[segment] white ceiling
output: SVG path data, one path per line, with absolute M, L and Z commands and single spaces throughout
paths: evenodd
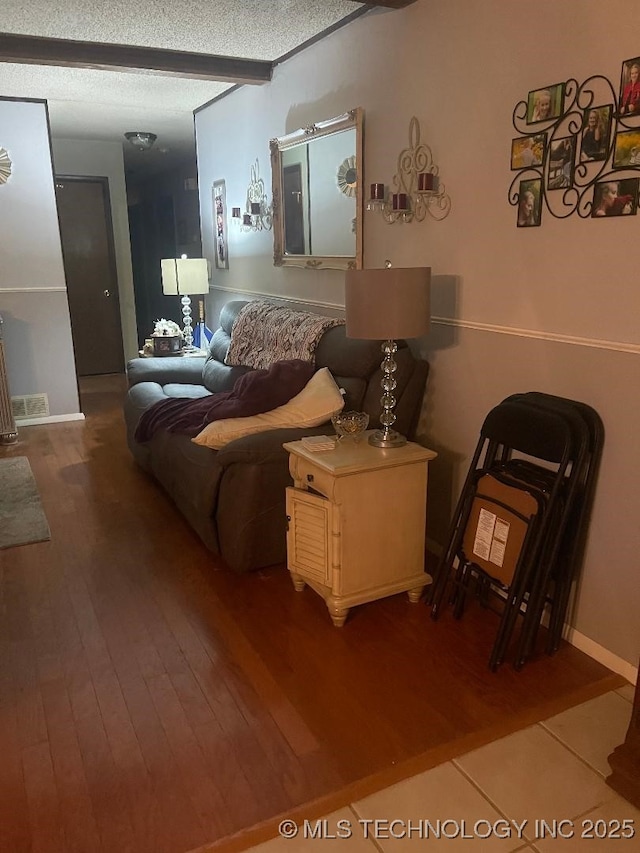
M 30 0 L 4 0 L 0 17 L 0 31 L 24 35 L 170 49 L 225 56 L 274 61 L 361 9 L 364 4 L 347 0 L 154 0 L 110 0 L 107 6 L 102 0 Z M 151 151 L 140 152 L 124 142 L 126 171 L 139 177 L 164 169 L 193 152 L 193 110 L 233 87 L 233 83 L 189 79 L 148 72 L 125 72 L 0 62 L 0 96 L 47 99 L 53 137 L 123 142 L 123 133 L 136 130 L 156 132 L 158 139 Z

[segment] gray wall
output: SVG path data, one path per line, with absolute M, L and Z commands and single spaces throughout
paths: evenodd
M 55 198 L 46 109 L 44 102 L 0 100 L 0 146 L 7 150 L 13 164 L 11 178 L 0 189 L 0 311 L 4 321 L 3 329 L 10 389 L 12 396 L 44 393 L 48 395 L 50 412 L 53 417 L 79 417 L 79 404 L 68 305 Z
M 243 198 L 250 165 L 257 156 L 268 181 L 268 140 L 361 105 L 365 115 L 365 186 L 376 180 L 391 185 L 400 151 L 409 145 L 409 121 L 415 114 L 452 200 L 452 212 L 445 221 L 387 225 L 378 213 L 365 213 L 364 238 L 365 267 L 381 267 L 387 257 L 398 266 L 429 265 L 433 273 L 432 332 L 414 345 L 432 364 L 420 427 L 420 440 L 440 453 L 432 468 L 428 517 L 430 542 L 441 544 L 486 412 L 509 393 L 539 389 L 592 404 L 604 420 L 607 438 L 586 556 L 569 635 L 575 644 L 632 678 L 640 649 L 640 586 L 638 582 L 640 495 L 636 480 L 639 460 L 636 423 L 640 420 L 640 293 L 632 267 L 639 231 L 637 215 L 605 220 L 544 216 L 541 227 L 516 229 L 516 209 L 509 204 L 510 160 L 513 109 L 532 90 L 573 78 L 581 81 L 594 74 L 608 75 L 617 90 L 622 60 L 637 56 L 640 9 L 619 0 L 538 1 L 533 18 L 531 7 L 494 0 L 419 0 L 404 11 L 375 10 L 277 67 L 271 85 L 239 89 L 196 115 L 204 254 L 212 259 L 210 188 L 213 178 L 226 177 L 228 206 Z M 343 273 L 273 267 L 271 233 L 243 234 L 230 226 L 230 270 L 215 271 L 209 306 L 210 326 L 220 303 L 239 294 L 274 296 L 332 314 L 343 310 Z M 605 38 L 615 20 L 626 22 L 612 38 Z M 242 133 L 233 132 L 242 115 Z

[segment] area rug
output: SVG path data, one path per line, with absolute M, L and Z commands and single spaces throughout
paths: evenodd
M 49 526 L 42 507 L 36 482 L 27 457 L 11 457 L 0 460 L 0 549 L 43 541 L 51 538 Z

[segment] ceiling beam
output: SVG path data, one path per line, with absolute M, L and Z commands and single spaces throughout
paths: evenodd
M 0 33 L 0 62 L 47 65 L 128 72 L 144 72 L 204 80 L 224 82 L 258 84 L 270 81 L 273 67 L 271 62 L 155 48 L 68 40 L 4 33 Z
M 386 7 L 394 9 L 401 9 L 416 2 L 416 0 L 372 0 L 372 2 L 368 2 L 364 0 L 364 5 L 369 6 Z

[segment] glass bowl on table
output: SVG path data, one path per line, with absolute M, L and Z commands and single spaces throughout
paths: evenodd
M 352 438 L 356 443 L 360 441 L 368 426 L 369 420 L 369 416 L 366 412 L 350 411 L 342 411 L 332 416 L 331 421 L 337 435 L 337 441 L 340 441 L 348 437 Z

